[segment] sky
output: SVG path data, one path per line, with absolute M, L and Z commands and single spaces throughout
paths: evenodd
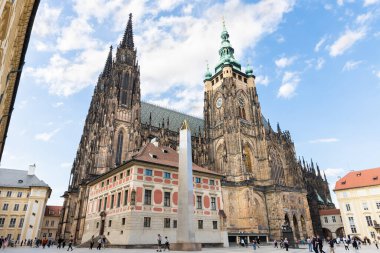
M 380 167 L 380 143 L 379 138 L 380 112 L 380 0 L 281 0 L 249 1 L 239 0 L 219 1 L 195 0 L 191 1 L 177 0 L 148 1 L 138 0 L 71 0 L 65 1 L 41 0 L 34 25 L 0 167 L 27 170 L 29 164 L 36 164 L 36 175 L 51 186 L 53 191 L 48 204 L 59 205 L 63 203 L 61 196 L 67 188 L 71 168 L 79 143 L 94 87 L 105 62 L 110 45 L 117 46 L 120 41 L 127 22 L 129 13 L 133 13 L 135 40 L 141 72 L 141 87 L 143 100 L 201 117 L 203 109 L 203 79 L 207 64 L 212 68 L 217 64 L 223 16 L 230 35 L 230 41 L 235 50 L 235 57 L 245 69 L 248 63 L 253 67 L 263 114 L 274 125 L 279 122 L 282 130 L 289 130 L 296 147 L 297 155 L 316 162 L 325 173 L 332 189 L 337 179 L 350 171 Z

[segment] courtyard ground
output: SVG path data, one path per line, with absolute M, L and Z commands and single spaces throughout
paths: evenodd
M 229 252 L 236 253 L 250 252 L 261 253 L 266 253 L 287 252 L 283 249 L 275 249 L 271 246 L 262 246 L 254 252 L 251 247 L 247 248 L 232 247 L 228 248 L 205 248 L 200 252 L 211 253 L 225 253 Z M 19 247 L 17 248 L 7 248 L 4 250 L 0 250 L 1 253 L 5 252 L 14 253 L 34 253 L 43 252 L 50 253 L 67 252 L 67 248 L 59 250 L 55 247 L 47 248 L 43 249 L 41 248 Z M 90 250 L 86 248 L 74 248 L 74 252 L 82 253 L 95 252 L 121 253 L 136 253 L 153 252 L 157 252 L 152 249 L 119 249 L 109 248 L 98 251 L 96 249 Z M 359 249 L 359 253 L 373 253 L 380 252 L 374 245 L 369 246 L 363 246 Z M 335 252 L 340 253 L 346 252 L 355 253 L 351 246 L 349 251 L 345 251 L 343 245 L 340 246 L 337 246 Z M 303 248 L 301 249 L 289 249 L 288 253 L 302 253 L 300 252 L 309 253 L 308 249 Z M 324 250 L 329 253 L 329 250 L 325 244 Z M 170 251 L 173 252 L 179 252 L 177 251 Z

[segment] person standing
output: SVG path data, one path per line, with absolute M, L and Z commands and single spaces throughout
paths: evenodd
M 90 248 L 89 248 L 91 251 L 94 245 L 94 235 L 93 235 L 90 242 Z
M 278 244 L 277 240 L 274 240 L 274 247 L 277 248 L 278 248 Z
M 252 241 L 252 245 L 254 252 L 256 250 L 257 244 L 257 242 L 254 238 Z
M 99 238 L 97 242 L 98 242 L 97 249 L 98 250 L 100 250 L 102 245 L 102 238 Z
M 374 243 L 377 249 L 379 249 L 377 240 L 374 240 Z
M 318 235 L 317 237 L 319 250 L 320 253 L 325 253 L 323 250 L 323 242 L 322 237 L 321 239 Z
M 313 250 L 312 241 L 310 237 L 307 238 L 308 249 L 309 247 L 309 252 L 313 252 Z
M 335 253 L 335 249 L 334 246 L 336 245 L 334 245 L 336 241 L 334 241 L 336 240 L 332 238 L 329 240 L 329 238 L 327 238 L 329 241 L 328 241 L 330 248 L 329 246 L 330 250 L 330 253 Z
M 349 251 L 349 245 L 347 240 L 345 239 L 343 240 L 346 252 L 348 249 Z
M 288 251 L 289 245 L 288 239 L 286 238 L 285 237 L 283 244 L 284 242 L 284 246 L 286 250 L 287 251 Z
M 353 249 L 354 247 L 355 252 L 358 252 L 359 248 L 358 247 L 358 243 L 355 237 L 352 243 Z
M 160 234 L 158 234 L 157 237 L 157 241 L 158 247 L 157 252 L 161 252 L 162 242 L 162 238 Z
M 164 252 L 167 248 L 168 251 L 170 251 L 170 244 L 167 236 L 165 236 L 165 245 Z

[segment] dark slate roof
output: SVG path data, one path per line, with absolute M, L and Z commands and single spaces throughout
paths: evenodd
M 151 114 L 152 120 L 152 126 L 158 127 L 162 124 L 163 118 L 166 127 L 168 117 L 169 119 L 169 130 L 176 131 L 174 132 L 179 132 L 179 129 L 185 119 L 187 120 L 191 130 L 193 136 L 195 133 L 199 134 L 199 127 L 203 132 L 204 126 L 204 120 L 193 116 L 187 115 L 183 113 L 155 105 L 145 102 L 141 102 L 141 123 L 145 124 L 149 122 L 149 118 Z
M 0 168 L 0 186 L 5 187 L 7 187 L 28 188 L 32 186 L 36 186 L 49 187 L 49 185 L 44 182 L 45 181 L 39 179 L 34 175 L 28 175 L 28 171 L 22 170 L 6 169 Z

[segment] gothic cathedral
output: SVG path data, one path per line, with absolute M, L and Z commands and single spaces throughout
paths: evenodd
M 220 59 L 212 73 L 208 68 L 204 78 L 204 118 L 198 118 L 141 101 L 140 90 L 140 71 L 133 39 L 132 18 L 130 14 L 125 32 L 113 58 L 112 46 L 103 71 L 99 77 L 94 92 L 77 152 L 71 172 L 68 190 L 64 194 L 64 207 L 59 228 L 59 237 L 68 239 L 72 236 L 77 243 L 81 242 L 84 229 L 89 191 L 88 182 L 128 161 L 153 139 L 161 145 L 177 149 L 179 142 L 179 127 L 186 118 L 192 131 L 193 161 L 198 165 L 223 175 L 222 192 L 224 209 L 219 212 L 220 218 L 230 240 L 240 235 L 255 236 L 266 236 L 272 240 L 281 238 L 281 227 L 285 222 L 291 226 L 295 238 L 299 239 L 322 233 L 318 210 L 334 208 L 331 198 L 326 177 L 322 177 L 318 166 L 297 159 L 294 144 L 288 131 L 282 131 L 277 123 L 276 132 L 261 113 L 261 109 L 252 68 L 248 65 L 243 72 L 241 65 L 234 57 L 234 50 L 230 42 L 227 30 L 223 23 L 219 53 Z

